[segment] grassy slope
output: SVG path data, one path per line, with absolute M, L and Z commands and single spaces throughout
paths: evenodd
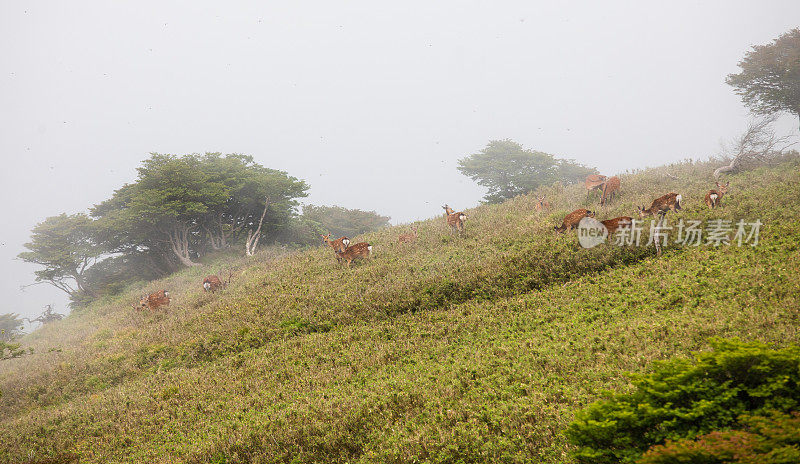
M 632 205 L 648 203 L 655 195 L 674 190 L 684 194 L 684 218 L 759 218 L 766 223 L 759 248 L 671 248 L 658 260 L 650 249 L 578 248 L 575 237 L 557 237 L 549 230 L 564 212 L 579 205 L 583 198 L 578 187 L 551 191 L 557 211 L 545 216 L 533 213 L 533 195 L 471 210 L 466 239 L 449 238 L 440 218 L 422 224 L 417 245 L 396 247 L 396 227 L 365 237 L 376 247 L 374 260 L 349 270 L 337 268 L 329 250 L 321 249 L 288 256 L 265 256 L 210 266 L 214 270 L 234 264 L 240 271 L 234 283 L 221 296 L 202 295 L 197 281 L 208 269 L 190 269 L 152 287 L 169 287 L 176 301 L 165 315 L 135 315 L 128 306 L 135 295 L 105 302 L 27 337 L 37 355 L 0 363 L 0 458 L 10 462 L 79 455 L 82 462 L 209 462 L 379 462 L 565 462 L 567 447 L 559 433 L 577 407 L 597 398 L 603 389 L 619 390 L 628 386 L 622 372 L 646 369 L 651 362 L 704 347 L 709 335 L 737 336 L 783 344 L 797 340 L 800 283 L 796 219 L 800 211 L 800 171 L 796 160 L 786 164 L 735 176 L 725 208 L 711 213 L 701 204 L 712 167 L 704 164 L 671 166 L 668 171 L 680 179 L 663 176 L 664 168 L 623 176 L 623 197 L 600 216 L 631 215 Z

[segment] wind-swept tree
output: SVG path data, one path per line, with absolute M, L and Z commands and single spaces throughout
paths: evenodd
M 285 225 L 294 214 L 297 205 L 296 198 L 307 196 L 308 185 L 304 182 L 290 176 L 285 172 L 266 168 L 254 162 L 251 156 L 236 154 L 222 155 L 218 153 L 208 153 L 201 157 L 201 165 L 211 181 L 221 183 L 229 189 L 230 195 L 227 201 L 209 209 L 208 214 L 201 218 L 201 227 L 209 238 L 209 244 L 214 249 L 226 248 L 231 240 L 236 240 L 246 234 L 248 243 L 256 243 L 264 230 L 273 233 Z
M 204 155 L 189 155 L 181 156 L 154 154 L 138 169 L 139 175 L 136 181 L 117 190 L 112 198 L 95 206 L 91 211 L 101 226 L 101 236 L 111 250 L 127 255 L 140 255 L 140 262 L 152 262 L 152 267 L 161 273 L 170 272 L 181 266 L 193 266 L 207 248 L 218 249 L 227 247 L 231 240 L 237 240 L 245 234 L 273 234 L 295 214 L 296 198 L 305 196 L 308 186 L 303 182 L 280 171 L 264 168 L 245 155 L 209 153 Z M 269 208 L 264 212 L 266 202 Z
M 747 52 L 743 60 L 739 62 L 741 73 L 729 75 L 726 80 L 742 98 L 743 102 L 756 114 L 765 115 L 786 111 L 800 118 L 800 28 L 795 28 L 785 33 L 769 44 L 754 46 L 752 50 Z
M 94 291 L 86 284 L 85 273 L 103 253 L 102 247 L 98 246 L 96 239 L 96 223 L 84 213 L 71 215 L 62 214 L 48 218 L 33 228 L 30 242 L 23 245 L 29 250 L 18 255 L 24 261 L 41 265 L 45 268 L 35 271 L 37 283 L 47 283 L 71 295 L 78 293 L 94 295 Z
M 542 185 L 547 185 L 559 181 L 570 183 L 582 181 L 586 176 L 598 172 L 594 169 L 584 166 L 572 160 L 558 159 L 546 153 L 526 149 L 520 144 L 508 139 L 490 141 L 485 148 L 460 160 L 458 170 L 481 185 L 488 188 L 488 192 L 483 198 L 490 203 L 496 203 L 533 190 Z
M 193 156 L 178 157 L 170 155 L 152 154 L 151 158 L 144 161 L 138 170 L 139 175 L 136 183 L 119 189 L 112 198 L 93 209 L 92 214 L 107 219 L 101 223 L 127 235 L 146 235 L 149 243 L 160 242 L 161 248 L 165 245 L 182 265 L 194 267 L 192 241 L 196 238 L 193 234 L 198 227 L 198 220 L 212 208 L 224 203 L 230 197 L 229 189 L 223 184 L 211 181 L 201 168 L 199 160 Z

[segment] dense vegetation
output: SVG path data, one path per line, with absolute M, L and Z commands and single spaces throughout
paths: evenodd
M 710 343 L 713 351 L 698 354 L 695 363 L 681 358 L 658 365 L 653 373 L 634 377 L 634 392 L 616 395 L 579 412 L 567 431 L 568 438 L 580 447 L 576 455 L 581 463 L 613 463 L 636 462 L 649 447 L 671 440 L 689 439 L 718 430 L 741 427 L 740 418 L 754 415 L 763 416 L 800 411 L 800 345 L 775 351 L 762 344 L 715 340 Z
M 702 202 L 718 163 L 684 163 L 622 175 L 622 195 L 606 208 L 591 204 L 601 218 L 632 214 L 634 207 L 672 190 L 684 195 L 684 210 L 669 219 L 763 221 L 759 246 L 687 246 L 670 243 L 658 259 L 652 246 L 580 248 L 574 235 L 555 235 L 551 228 L 570 210 L 588 204 L 581 186 L 552 186 L 496 204 L 469 210 L 466 237 L 451 236 L 441 216 L 421 223 L 416 243 L 397 245 L 398 228 L 388 228 L 358 237 L 374 244 L 374 258 L 348 269 L 338 267 L 329 248 L 290 253 L 270 246 L 251 258 L 221 258 L 183 270 L 143 288 L 131 286 L 117 296 L 104 296 L 83 310 L 19 340 L 33 354 L 0 362 L 0 462 L 376 462 L 575 462 L 564 431 L 580 409 L 613 393 L 633 392 L 628 372 L 651 373 L 655 361 L 689 357 L 693 351 L 708 351 L 712 337 L 734 337 L 783 349 L 796 342 L 800 316 L 799 232 L 795 222 L 800 213 L 800 159 L 792 156 L 775 165 L 731 176 L 731 193 L 718 210 L 708 210 Z M 164 311 L 151 314 L 134 312 L 129 305 L 143 290 L 170 289 L 174 303 Z M 221 293 L 204 295 L 199 285 L 203 274 L 235 268 L 233 283 Z M 536 213 L 536 194 L 547 193 L 555 209 Z

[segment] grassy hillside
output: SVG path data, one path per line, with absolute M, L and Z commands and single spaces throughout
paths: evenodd
M 619 391 L 629 387 L 624 372 L 647 370 L 652 362 L 706 347 L 709 336 L 733 336 L 781 345 L 797 341 L 800 324 L 800 229 L 800 160 L 791 157 L 778 165 L 731 176 L 731 195 L 712 213 L 702 203 L 715 164 L 687 163 L 622 175 L 622 196 L 605 209 L 588 202 L 580 186 L 547 189 L 554 208 L 550 213 L 535 213 L 535 194 L 470 210 L 466 238 L 451 237 L 441 216 L 421 224 L 416 244 L 397 246 L 398 226 L 359 238 L 374 244 L 374 259 L 347 269 L 338 267 L 330 249 L 321 248 L 300 253 L 271 250 L 253 258 L 212 262 L 149 285 L 146 290 L 169 288 L 174 300 L 168 311 L 152 315 L 130 309 L 142 289 L 97 304 L 22 339 L 35 354 L 0 363 L 0 462 L 549 462 L 571 462 L 561 432 L 576 408 L 598 398 L 603 390 Z M 669 246 L 658 259 L 652 247 L 579 247 L 574 234 L 557 236 L 552 229 L 568 211 L 589 203 L 601 219 L 634 213 L 634 207 L 672 190 L 684 195 L 684 210 L 670 219 L 760 219 L 763 223 L 759 247 Z M 237 269 L 231 286 L 214 296 L 201 293 L 202 275 L 228 268 Z

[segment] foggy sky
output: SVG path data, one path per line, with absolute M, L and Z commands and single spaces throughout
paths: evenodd
M 82 212 L 137 176 L 135 169 L 150 152 L 178 154 L 212 151 L 251 154 L 261 165 L 286 171 L 312 185 L 306 202 L 378 211 L 401 223 L 441 214 L 440 205 L 446 202 L 459 209 L 475 206 L 485 192 L 456 171 L 456 160 L 483 148 L 490 139 L 511 138 L 527 147 L 595 166 L 607 174 L 689 158 L 706 158 L 719 152 L 720 141 L 742 132 L 749 114 L 724 80 L 751 45 L 766 43 L 800 23 L 800 2 L 674 2 L 651 7 L 642 2 L 518 2 L 121 2 L 93 1 L 63 2 L 0 1 L 0 189 L 4 225 L 0 230 L 0 313 L 37 314 L 49 302 L 65 313 L 66 296 L 43 285 L 20 291 L 20 285 L 33 282 L 35 266 L 14 260 L 35 224 L 52 214 Z M 796 121 L 786 117 L 781 127 L 797 132 Z

